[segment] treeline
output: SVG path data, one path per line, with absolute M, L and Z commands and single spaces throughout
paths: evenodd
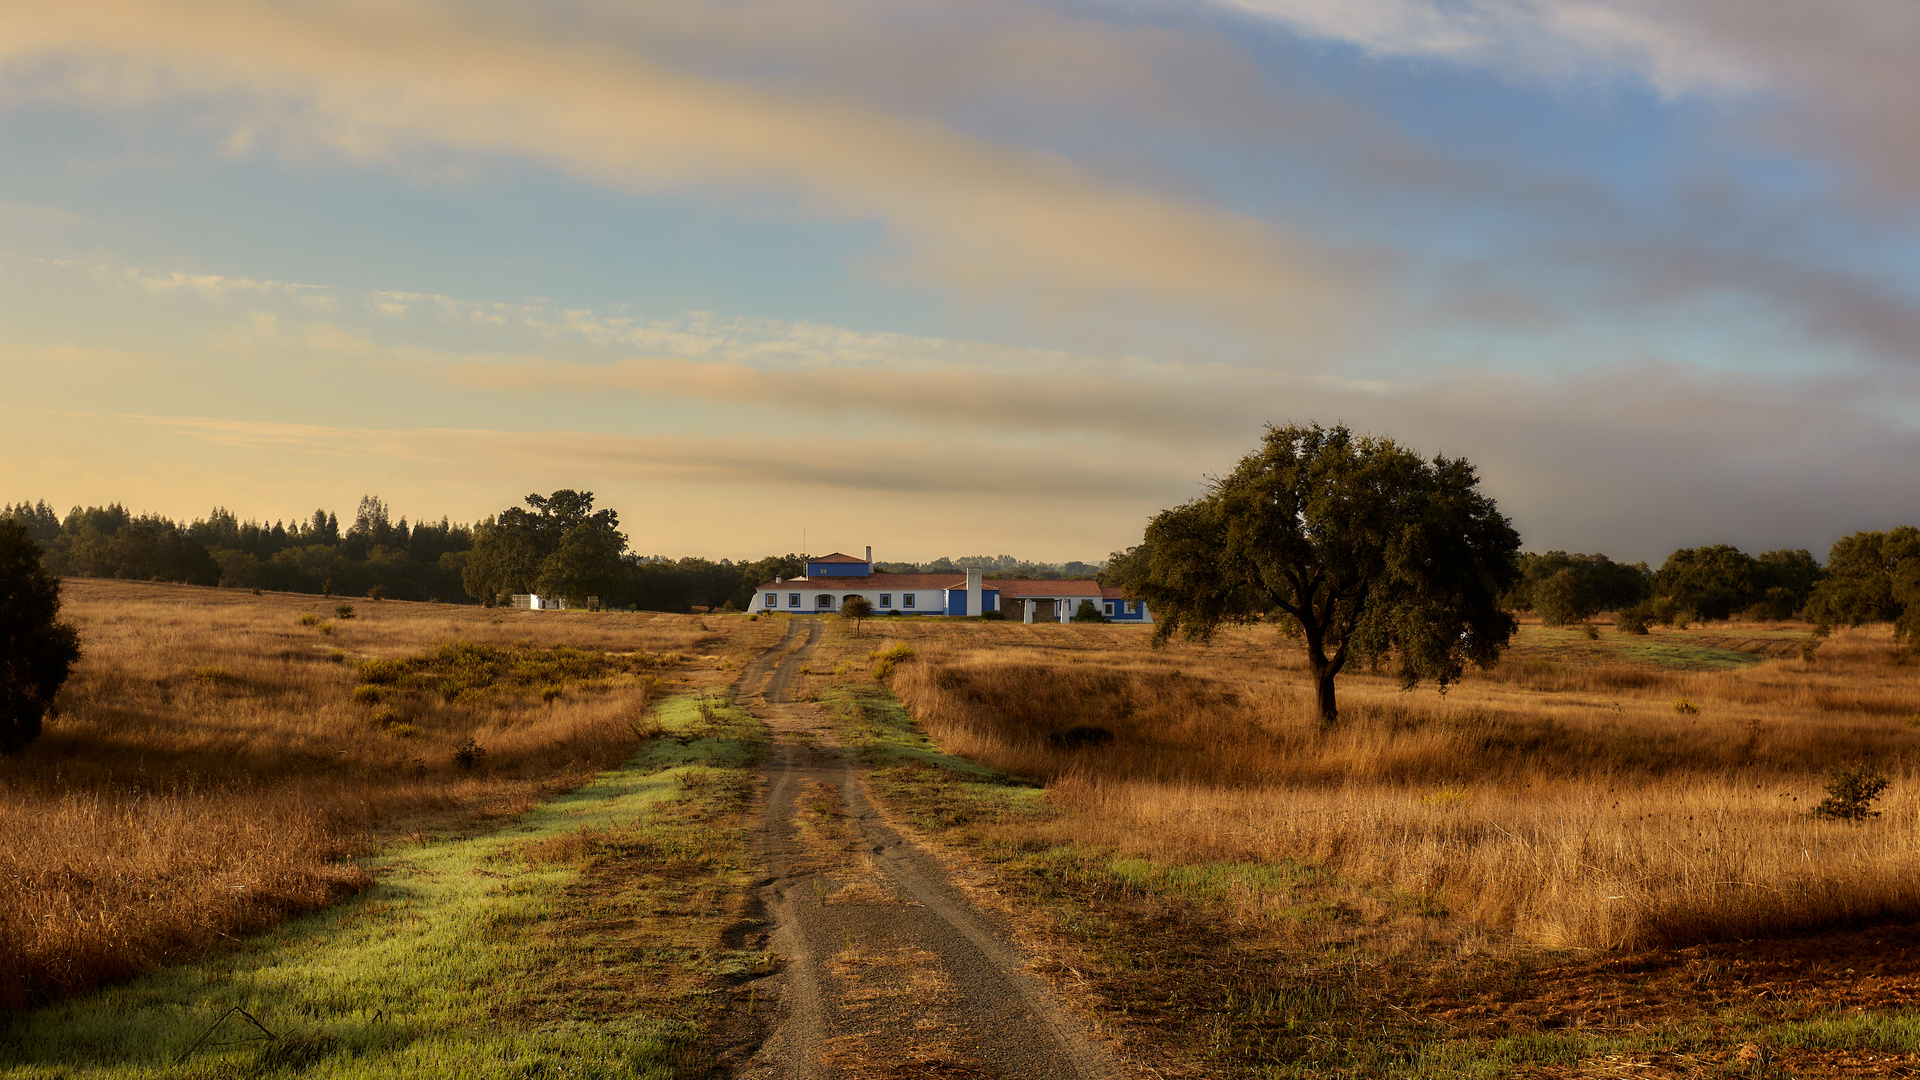
M 604 607 L 679 612 L 702 608 L 745 610 L 761 583 L 803 575 L 807 556 L 793 553 L 743 561 L 632 555 L 613 510 L 595 510 L 593 493 L 564 490 L 526 500 L 474 524 L 396 521 L 384 499 L 365 495 L 350 522 L 323 508 L 300 520 L 248 521 L 221 507 L 185 524 L 160 515 L 135 515 L 120 504 L 72 509 L 62 516 L 44 501 L 0 505 L 0 516 L 19 519 L 44 551 L 43 563 L 54 575 L 168 582 L 277 591 L 465 603 L 506 603 L 512 594 L 533 592 L 582 600 L 595 595 Z M 1093 577 L 1101 568 L 1089 563 L 1039 564 L 1000 554 L 879 565 L 893 572 L 960 572 L 975 566 L 1001 577 L 1058 578 Z
M 383 500 L 367 495 L 344 531 L 335 513 L 316 509 L 307 521 L 246 521 L 218 506 L 206 517 L 182 524 L 160 515 L 133 515 L 124 506 L 76 507 L 60 518 L 44 501 L 5 506 L 0 513 L 22 521 L 43 549 L 47 569 L 60 576 L 96 577 L 357 596 L 373 593 L 401 599 L 466 601 L 460 582 L 465 558 L 472 546 L 471 529 L 442 519 L 439 523 L 393 521 Z
M 1105 564 L 1070 561 L 1058 564 L 1029 562 L 1005 554 L 996 556 L 977 555 L 954 558 L 942 557 L 926 563 L 894 562 L 875 562 L 876 569 L 896 573 L 926 573 L 963 572 L 969 569 L 979 568 L 988 575 L 999 578 L 1051 580 L 1075 580 L 1096 578 L 1105 568 Z
M 1581 622 L 1603 611 L 1617 612 L 1622 628 L 1633 629 L 1650 624 L 1682 625 L 1733 618 L 1778 621 L 1800 618 L 1822 625 L 1856 625 L 1876 621 L 1895 622 L 1903 639 L 1920 630 L 1920 529 L 1903 527 L 1851 534 L 1834 544 L 1824 567 L 1805 549 L 1780 549 L 1752 556 L 1728 544 L 1675 550 L 1656 571 L 1644 563 L 1622 564 L 1601 554 L 1529 553 L 1521 555 L 1521 578 L 1506 599 L 1510 608 L 1535 612 L 1547 626 Z
M 1645 563 L 1623 564 L 1599 554 L 1525 553 L 1521 556 L 1521 578 L 1506 599 L 1510 608 L 1537 613 L 1547 626 L 1583 621 L 1602 611 L 1617 611 L 1637 620 L 1667 624 L 1722 620 L 1738 615 L 1754 619 L 1785 620 L 1804 612 L 1824 574 L 1818 562 L 1805 550 L 1774 550 L 1753 557 L 1728 544 L 1676 550 L 1654 571 Z

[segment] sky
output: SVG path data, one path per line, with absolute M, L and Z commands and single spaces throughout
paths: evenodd
M 1901 0 L 1148 0 L 1067 2 L 874 0 L 461 0 L 11 0 L 0 16 L 0 499 L 125 505 L 186 520 L 223 505 L 246 519 L 306 518 L 317 505 L 349 517 L 364 493 L 415 519 L 472 520 L 559 487 L 595 491 L 643 553 L 740 558 L 873 547 L 882 560 L 1000 552 L 1043 561 L 1104 558 L 1256 446 L 1267 424 L 1338 423 L 1472 463 L 1527 545 L 1658 561 L 1683 545 L 1825 549 L 1847 532 L 1920 522 L 1920 65 L 1920 6 Z

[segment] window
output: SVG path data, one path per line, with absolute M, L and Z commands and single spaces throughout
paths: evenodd
M 1124 601 L 1124 610 L 1126 614 L 1132 615 L 1137 613 L 1137 601 Z
M 789 594 L 789 607 L 796 608 L 801 607 L 801 594 L 796 592 Z
M 830 609 L 833 605 L 833 598 L 831 595 L 824 594 L 817 596 L 816 605 L 818 609 Z
M 1107 600 L 1104 604 L 1104 614 L 1109 617 L 1115 615 L 1115 603 Z
M 884 609 L 892 607 L 892 595 L 889 593 L 882 593 L 879 597 L 879 607 Z
M 778 593 L 766 593 L 765 600 L 765 607 L 769 609 L 778 607 Z
M 916 598 L 915 594 L 903 594 L 902 606 L 905 608 L 914 608 L 916 605 Z

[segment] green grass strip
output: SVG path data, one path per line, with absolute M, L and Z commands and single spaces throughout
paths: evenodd
M 484 836 L 394 847 L 368 860 L 378 883 L 352 900 L 250 939 L 231 953 L 160 972 L 67 1004 L 0 1019 L 0 1078 L 100 1080 L 297 1075 L 314 1078 L 668 1077 L 693 1033 L 686 1024 L 641 1014 L 517 1027 L 501 1019 L 501 1012 L 537 990 L 540 970 L 556 947 L 540 929 L 561 890 L 582 876 L 578 866 L 531 866 L 514 852 L 523 845 L 571 831 L 643 828 L 651 812 L 702 771 L 741 768 L 755 755 L 758 738 L 732 715 L 724 725 L 706 725 L 694 701 L 673 698 L 660 708 L 665 734 L 620 768 L 539 806 L 499 831 Z M 181 1064 L 179 1056 L 234 1005 L 243 1008 L 279 1037 L 270 1042 L 238 1015 L 229 1017 Z

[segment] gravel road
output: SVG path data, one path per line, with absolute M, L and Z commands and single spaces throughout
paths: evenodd
M 782 642 L 746 667 L 735 699 L 768 722 L 775 740 L 765 763 L 766 809 L 753 846 L 764 875 L 758 894 L 780 970 L 752 986 L 752 998 L 772 1019 L 757 1050 L 734 1074 L 752 1078 L 1115 1078 L 1131 1075 L 1061 1007 L 1051 989 L 1024 969 L 1025 958 L 995 916 L 968 901 L 935 859 L 884 823 L 873 808 L 858 770 L 839 750 L 830 721 L 816 704 L 792 701 L 787 686 L 822 634 L 821 621 L 795 619 Z

